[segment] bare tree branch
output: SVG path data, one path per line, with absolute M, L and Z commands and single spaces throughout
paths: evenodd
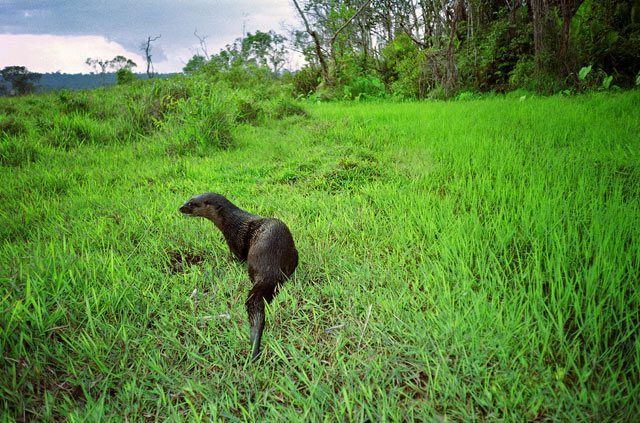
M 148 78 L 152 78 L 154 75 L 152 62 L 151 49 L 151 43 L 162 37 L 159 35 L 155 37 L 148 36 L 147 42 L 141 44 L 141 50 L 144 51 L 147 64 L 146 71 Z
M 200 48 L 202 51 L 206 60 L 210 60 L 210 56 L 207 50 L 206 39 L 209 37 L 205 35 L 200 37 L 197 33 L 197 29 L 195 29 L 194 32 L 194 36 L 199 40 Z
M 330 45 L 334 44 L 337 37 L 358 15 L 364 10 L 366 6 L 368 6 L 371 1 L 372 0 L 366 0 L 360 7 L 339 29 L 335 32 L 330 41 Z
M 313 39 L 316 53 L 321 66 L 322 76 L 325 83 L 330 83 L 330 77 L 328 65 L 327 66 L 325 55 L 322 50 L 322 46 L 318 35 L 316 31 L 312 30 L 308 21 L 304 13 L 298 4 L 297 0 L 292 0 L 294 5 L 303 21 L 307 32 Z

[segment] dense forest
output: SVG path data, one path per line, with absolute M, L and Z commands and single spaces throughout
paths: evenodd
M 640 0 L 388 0 L 334 1 L 305 0 L 294 2 L 305 27 L 305 33 L 298 33 L 298 40 L 310 65 L 298 79 L 301 89 L 304 81 L 302 75 L 314 76 L 319 72 L 324 86 L 350 86 L 357 90 L 375 90 L 379 79 L 389 91 L 400 96 L 421 98 L 430 95 L 449 95 L 463 90 L 482 91 L 502 91 L 520 88 L 545 92 L 553 92 L 568 88 L 579 89 L 604 83 L 608 88 L 612 83 L 622 87 L 632 86 L 640 70 Z
M 403 98 L 445 98 L 463 92 L 501 92 L 518 89 L 548 93 L 572 90 L 624 88 L 640 83 L 640 0 L 331 0 L 295 0 L 293 4 L 299 16 L 302 29 L 294 30 L 287 44 L 284 37 L 273 32 L 249 34 L 215 55 L 195 55 L 184 70 L 190 72 L 202 67 L 213 73 L 249 64 L 265 67 L 278 74 L 286 44 L 303 55 L 307 63 L 294 77 L 295 93 L 302 96 L 316 93 L 322 98 L 348 98 L 392 95 Z

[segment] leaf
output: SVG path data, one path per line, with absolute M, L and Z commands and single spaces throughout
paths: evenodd
M 640 86 L 640 72 L 638 72 L 638 73 L 635 80 L 635 84 L 636 86 Z
M 613 80 L 613 76 L 612 75 L 608 75 L 610 76 L 605 77 L 602 82 L 602 86 L 603 88 L 608 90 L 610 87 Z
M 579 74 L 579 79 L 582 81 L 584 81 L 589 73 L 590 73 L 592 69 L 592 65 L 588 65 L 590 66 L 583 67 L 580 69 Z

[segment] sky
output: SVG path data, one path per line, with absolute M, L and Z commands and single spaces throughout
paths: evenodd
M 139 46 L 150 37 L 161 36 L 152 45 L 152 59 L 156 73 L 178 72 L 197 51 L 200 44 L 193 31 L 206 38 L 208 54 L 215 53 L 247 32 L 274 30 L 287 36 L 289 29 L 299 26 L 291 0 L 0 0 L 0 69 L 9 66 L 26 66 L 29 71 L 38 72 L 88 73 L 93 70 L 84 63 L 88 57 L 109 60 L 118 55 L 123 55 L 137 63 L 136 72 L 144 72 L 147 65 Z

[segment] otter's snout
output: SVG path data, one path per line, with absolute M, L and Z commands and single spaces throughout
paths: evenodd
M 189 203 L 186 203 L 180 207 L 179 210 L 181 213 L 186 214 L 191 214 L 192 212 L 192 208 Z

